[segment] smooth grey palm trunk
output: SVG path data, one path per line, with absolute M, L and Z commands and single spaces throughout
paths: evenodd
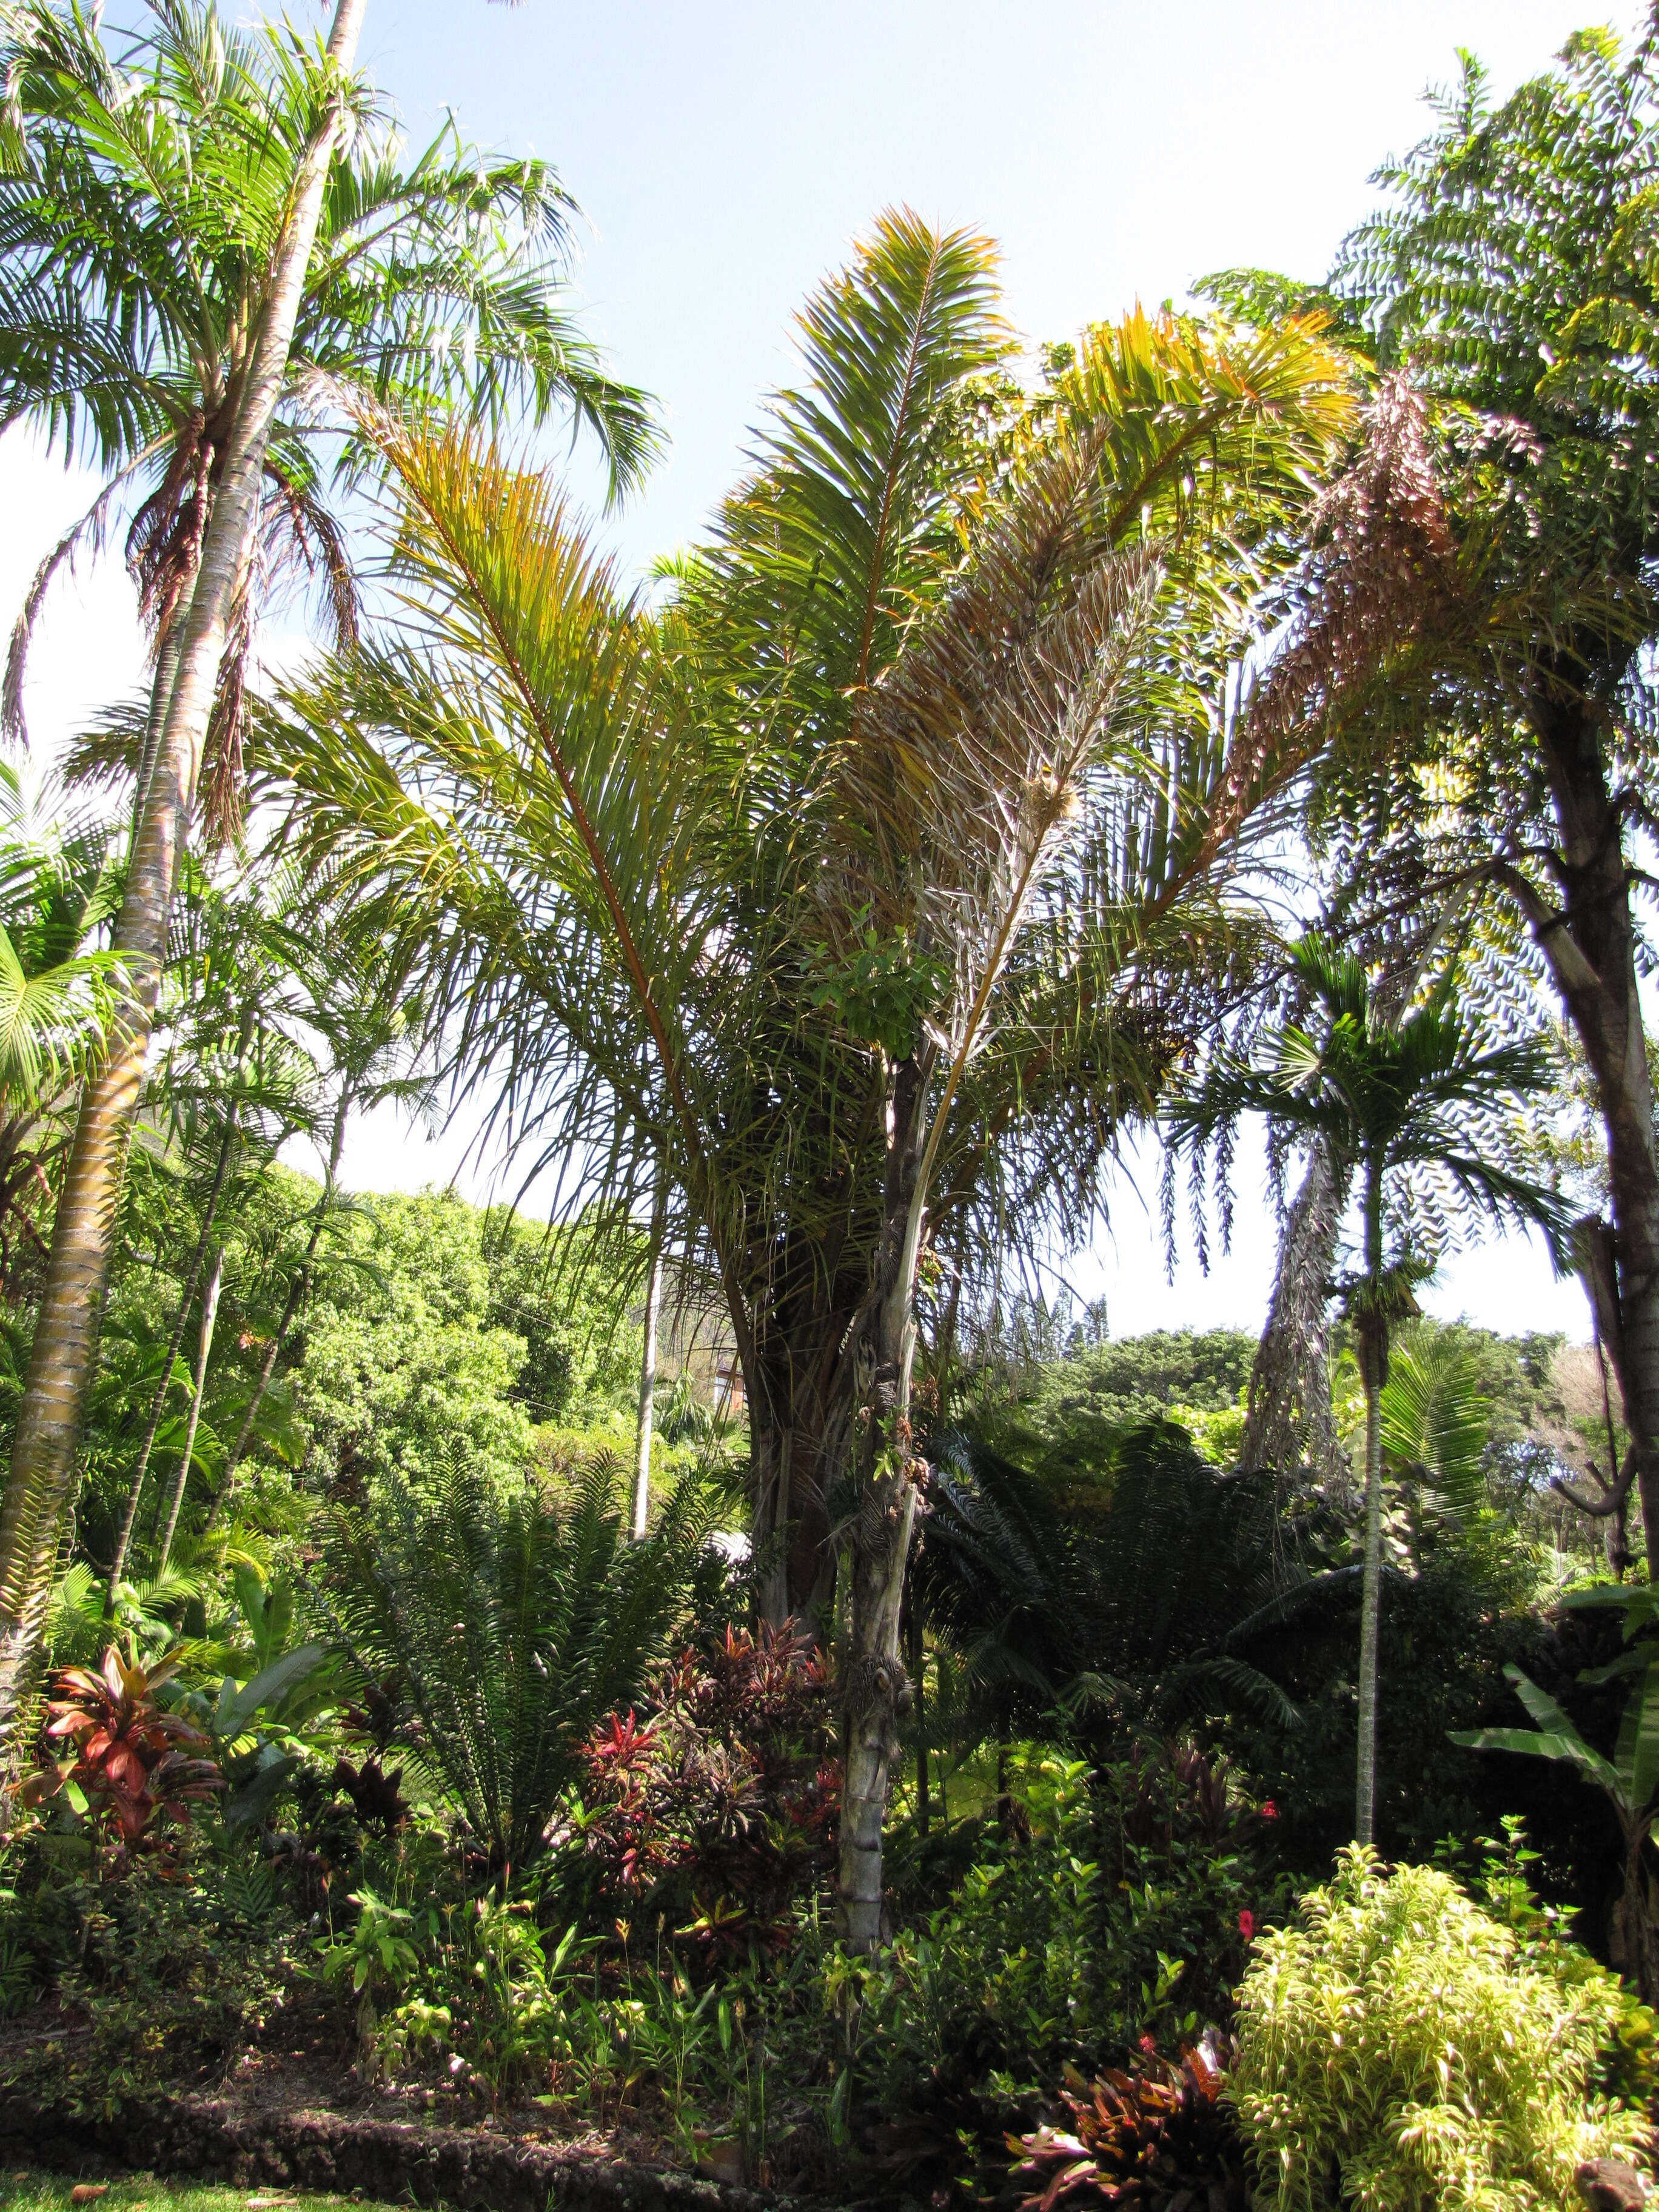
M 846 1655 L 840 1675 L 843 1714 L 844 1776 L 840 1829 L 839 1893 L 845 1939 L 856 1951 L 873 1950 L 883 1936 L 884 1871 L 883 1830 L 893 1762 L 899 1749 L 897 1723 L 912 1708 L 911 1686 L 899 1657 L 902 1595 L 918 1497 L 908 1419 L 909 1390 L 915 1343 L 913 1297 L 917 1239 L 925 1194 L 921 1182 L 928 1070 L 914 1055 L 896 1066 L 892 1086 L 882 1239 L 870 1303 L 874 1370 L 862 1413 L 857 1506 L 849 1532 L 849 1614 Z
M 667 1195 L 666 1177 L 659 1175 L 653 1216 L 638 1403 L 635 1464 L 631 1532 L 635 1541 L 642 1540 L 647 1533 L 649 1508 L 649 1480 L 658 1354 L 658 1330 L 663 1273 Z
M 1375 1322 L 1362 1330 L 1361 1350 L 1366 1403 L 1364 1550 L 1358 1682 L 1354 1838 L 1366 1845 L 1374 1842 L 1376 1760 L 1376 1727 L 1382 1548 L 1382 1459 L 1380 1403 L 1385 1355 L 1382 1325 Z
M 222 1510 L 232 1495 L 235 1475 L 251 1441 L 258 1413 L 269 1393 L 276 1364 L 291 1338 L 293 1329 L 308 1298 L 324 1226 L 334 1200 L 352 1095 L 348 1088 L 337 1106 L 323 1189 L 313 1214 L 307 1247 L 300 1267 L 292 1279 L 278 1325 L 268 1342 L 245 1415 L 221 1476 L 218 1493 L 210 1519 Z
M 206 1369 L 210 1358 L 222 1282 L 223 1248 L 222 1244 L 216 1251 L 204 1292 L 197 1360 L 193 1375 L 190 1412 L 179 1468 L 176 1471 L 158 1553 L 157 1577 L 166 1575 L 178 1526 L 193 1456 L 204 1395 Z
M 109 1052 L 88 1079 L 64 1176 L 0 1518 L 0 1770 L 14 1763 L 16 1710 L 37 1646 L 44 1607 L 40 1562 L 55 1556 L 57 1531 L 75 1486 L 86 1401 L 93 1378 L 130 1138 L 137 1116 L 167 946 L 172 904 L 234 604 L 252 552 L 268 436 L 279 398 L 342 117 L 342 90 L 356 52 L 366 0 L 337 0 L 326 52 L 334 79 L 302 160 L 274 262 L 263 316 L 209 521 L 147 791 L 143 792 L 114 945 L 130 961 L 131 981 Z
M 112 1614 L 119 1586 L 125 1576 L 132 1538 L 157 1434 L 173 1386 L 173 1373 L 196 1291 L 216 1224 L 217 1209 L 234 1147 L 240 1117 L 234 1103 L 229 1110 L 216 1161 L 215 1171 L 204 1206 L 198 1240 L 185 1274 L 175 1321 L 166 1349 L 129 1489 L 128 1501 L 112 1556 L 106 1584 L 106 1609 Z

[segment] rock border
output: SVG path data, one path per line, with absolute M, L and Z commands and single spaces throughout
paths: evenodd
M 222 2182 L 236 2187 L 271 2185 L 350 2195 L 354 2191 L 392 2203 L 452 2206 L 465 2212 L 776 2212 L 805 2200 L 535 2142 L 520 2142 L 501 2134 L 356 2118 L 318 2110 L 255 2115 L 221 2101 L 188 2096 L 131 2101 L 114 2120 L 88 2119 L 13 2096 L 0 2099 L 0 2160 L 82 2172 L 90 2166 Z

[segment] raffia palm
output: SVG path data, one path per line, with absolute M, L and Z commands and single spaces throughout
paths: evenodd
M 880 1908 L 880 1825 L 895 1714 L 905 1694 L 896 1628 L 915 1495 L 903 1433 L 918 1265 L 930 1249 L 970 1267 L 1002 1194 L 1021 1235 L 1080 1231 L 1093 1212 L 1096 1174 L 1122 1119 L 1149 1107 L 1175 1054 L 1252 972 L 1259 927 L 1223 897 L 1248 839 L 1304 763 L 1297 734 L 1242 713 L 1238 675 L 1262 592 L 1291 559 L 1310 478 L 1358 428 L 1347 368 L 1311 325 L 1243 336 L 1138 316 L 1090 334 L 1070 373 L 1032 402 L 1006 381 L 989 244 L 890 215 L 803 313 L 801 386 L 780 395 L 710 543 L 675 563 L 670 601 L 653 615 L 589 551 L 548 483 L 510 470 L 477 441 L 372 423 L 400 488 L 389 534 L 404 617 L 293 694 L 269 745 L 307 796 L 301 840 L 333 887 L 356 883 L 360 924 L 437 1006 L 464 1083 L 499 1087 L 495 1126 L 522 1141 L 526 1174 L 555 1158 L 581 1161 L 580 1192 L 619 1223 L 648 1203 L 641 1162 L 668 1161 L 672 1235 L 724 1305 L 747 1389 L 758 1543 L 773 1615 L 827 1608 L 836 1559 L 825 1499 L 839 1470 L 858 1468 L 861 1504 L 839 1534 L 854 1576 L 843 1895 L 856 1940 L 872 1941 Z

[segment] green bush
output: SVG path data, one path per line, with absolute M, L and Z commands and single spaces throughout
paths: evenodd
M 1127 2058 L 1146 2036 L 1172 2045 L 1224 2021 L 1255 1921 L 1272 1913 L 1286 1893 L 1281 1878 L 1268 1870 L 1270 1827 L 1227 1770 L 1188 1745 L 1144 1745 L 1131 1759 L 1092 1777 L 1084 1765 L 1043 1760 L 1014 1794 L 1006 1823 L 981 1837 L 983 1856 L 922 1928 L 900 1932 L 873 1962 L 831 1961 L 825 1984 L 832 2006 L 856 1993 L 858 2074 L 887 2114 L 951 2111 L 965 2120 L 1054 2083 L 1068 2066 L 1086 2071 Z
M 1577 1961 L 1556 1972 L 1547 1954 L 1523 1954 L 1516 1932 L 1480 1911 L 1443 1872 L 1413 1865 L 1386 1870 L 1370 1850 L 1353 1846 L 1340 1853 L 1334 1879 L 1303 1899 L 1299 1924 L 1273 1930 L 1259 1940 L 1238 1996 L 1238 2053 L 1230 2091 L 1255 2171 L 1259 2203 L 1283 2212 L 1324 2212 L 1340 2203 L 1384 2212 L 1522 2212 L 1571 2201 L 1575 2167 L 1601 2154 L 1633 2159 L 1644 2132 L 1638 2114 L 1590 2091 L 1603 2044 L 1616 2033 L 1623 2008 L 1616 1978 Z

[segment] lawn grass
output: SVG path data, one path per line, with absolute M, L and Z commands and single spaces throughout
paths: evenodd
M 172 2182 L 142 2174 L 114 2178 L 89 2212 L 363 2212 L 365 2199 L 264 2186 L 240 2189 L 189 2181 Z M 16 2168 L 0 2168 L 0 2212 L 70 2212 L 70 2191 L 76 2183 L 74 2176 Z

